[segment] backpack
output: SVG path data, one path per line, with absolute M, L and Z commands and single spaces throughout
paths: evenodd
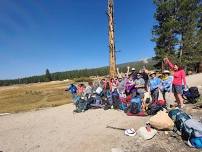
M 118 109 L 119 107 L 120 102 L 119 95 L 117 91 L 114 91 L 112 94 L 112 99 L 113 103 L 112 103 L 114 107 L 114 109 Z
M 181 132 L 185 121 L 189 120 L 190 118 L 191 120 L 191 117 L 179 109 L 174 109 L 172 110 L 168 113 L 169 117 L 173 120 L 175 124 L 175 128 L 179 131 Z
M 190 87 L 189 90 L 190 91 L 192 95 L 195 99 L 200 97 L 200 95 L 199 91 L 197 87 Z
M 190 119 L 186 121 L 185 121 L 182 128 L 182 134 L 185 139 L 190 139 L 192 137 L 202 137 L 202 123 L 194 119 Z
M 132 114 L 139 114 L 137 113 L 141 112 L 141 107 L 140 109 L 138 103 L 131 103 L 128 109 L 128 112 Z M 126 111 L 125 110 L 125 112 L 126 112 Z
M 163 110 L 163 106 L 159 105 L 155 103 L 153 103 L 149 105 L 147 111 L 148 115 L 153 115 L 158 114 L 156 113 L 160 111 Z
M 189 102 L 193 104 L 197 102 L 197 100 L 196 99 L 200 97 L 200 95 L 199 91 L 197 87 L 190 87 L 188 90 L 184 91 L 183 92 L 183 98 Z
M 131 103 L 129 107 L 129 112 L 133 114 L 137 114 L 137 113 L 141 112 L 141 107 L 142 103 L 141 98 L 142 97 L 136 96 L 131 99 Z
M 75 108 L 74 112 L 79 113 L 83 112 L 88 109 L 87 108 L 88 102 L 87 101 L 83 99 L 79 99 L 77 103 L 76 104 L 76 110 Z
M 189 146 L 197 148 L 202 148 L 202 137 L 195 137 L 191 138 L 188 142 L 188 143 L 192 144 Z

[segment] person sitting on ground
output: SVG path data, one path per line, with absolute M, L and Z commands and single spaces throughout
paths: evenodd
M 84 92 L 84 96 L 87 97 L 88 100 L 93 94 L 93 83 L 92 82 L 88 82 L 88 86 L 86 87 Z
M 167 94 L 172 92 L 172 86 L 173 76 L 170 76 L 170 71 L 166 70 L 164 70 L 163 73 L 161 85 L 160 91 L 161 90 L 164 100 L 166 101 L 166 96 Z
M 129 107 L 127 109 L 126 108 L 124 112 L 128 113 L 126 114 L 128 115 L 132 116 L 132 115 L 140 113 L 142 110 L 142 100 L 139 94 L 139 92 L 138 94 L 135 90 L 133 93 L 132 91 L 131 98 L 132 96 L 131 101 Z
M 84 92 L 86 88 L 87 87 L 83 84 L 79 84 L 77 87 L 77 95 L 79 96 L 83 96 Z
M 141 73 L 137 73 L 137 78 L 134 82 L 136 90 L 137 88 L 137 94 L 138 92 L 142 99 L 144 97 L 145 87 L 145 82 L 143 78 L 142 77 Z
M 155 73 L 154 71 L 150 73 L 150 77 L 151 77 L 149 81 L 149 85 L 148 83 L 149 86 L 152 99 L 152 102 L 158 101 L 159 95 L 159 90 L 161 83 L 161 78 L 160 80 L 157 76 L 156 78 L 156 71 Z
M 173 79 L 173 83 L 172 90 L 173 92 L 179 107 L 182 108 L 184 107 L 184 101 L 182 96 L 183 92 L 183 87 L 184 85 L 185 89 L 187 88 L 186 81 L 186 77 L 185 79 L 186 75 L 184 69 L 179 64 L 175 64 L 171 63 L 169 59 L 168 58 L 164 58 L 164 63 L 170 65 L 168 66 L 172 69 L 170 70 L 174 70 Z

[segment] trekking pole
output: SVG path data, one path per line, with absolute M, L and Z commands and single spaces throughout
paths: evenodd
M 106 128 L 114 129 L 123 131 L 127 130 L 125 128 L 121 128 L 117 127 L 107 126 Z

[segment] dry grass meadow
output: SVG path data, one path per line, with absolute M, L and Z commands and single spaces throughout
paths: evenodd
M 56 82 L 42 83 L 23 85 L 19 85 L 4 87 L 0 87 L 0 113 L 14 113 L 22 111 L 26 111 L 34 109 L 38 109 L 48 107 L 53 107 L 65 104 L 71 102 L 71 95 L 68 93 L 64 91 L 67 86 L 70 82 L 71 81 L 54 81 Z

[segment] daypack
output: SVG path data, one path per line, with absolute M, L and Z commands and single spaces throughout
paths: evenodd
M 114 109 L 118 109 L 119 107 L 120 102 L 119 95 L 119 94 L 116 89 L 115 89 L 113 93 L 112 94 L 112 99 L 113 103 L 112 103 L 114 107 Z
M 189 140 L 189 141 L 191 145 L 192 146 L 196 148 L 202 148 L 202 137 L 194 137 Z
M 129 112 L 133 114 L 137 114 L 137 113 L 141 112 L 141 103 L 142 105 L 141 97 L 139 96 L 135 96 L 137 97 L 133 97 L 131 100 L 130 109 L 129 107 Z
M 193 119 L 188 119 L 190 120 L 185 121 L 182 128 L 182 134 L 185 139 L 190 139 L 192 137 L 202 137 L 202 123 L 197 120 Z
M 183 95 L 184 99 L 193 104 L 197 102 L 197 98 L 201 97 L 200 96 L 200 95 L 199 91 L 197 87 L 190 87 L 188 90 L 184 91 L 183 90 Z
M 164 109 L 162 108 L 166 108 L 166 104 L 165 100 L 158 100 L 152 103 L 148 106 L 147 112 L 149 115 L 153 115 L 158 114 L 156 113 L 162 110 Z
M 121 102 L 120 101 L 119 108 L 119 109 L 125 111 L 127 108 L 127 103 Z M 127 111 L 126 110 L 126 112 L 127 112 Z
M 79 113 L 83 112 L 88 109 L 87 108 L 88 102 L 87 101 L 83 99 L 79 99 L 77 103 L 76 104 L 76 110 L 75 108 L 74 112 Z
M 184 122 L 192 118 L 184 112 L 179 109 L 174 109 L 172 110 L 168 113 L 168 114 L 170 118 L 174 121 L 176 129 L 181 132 L 182 132 L 182 127 L 183 129 Z

